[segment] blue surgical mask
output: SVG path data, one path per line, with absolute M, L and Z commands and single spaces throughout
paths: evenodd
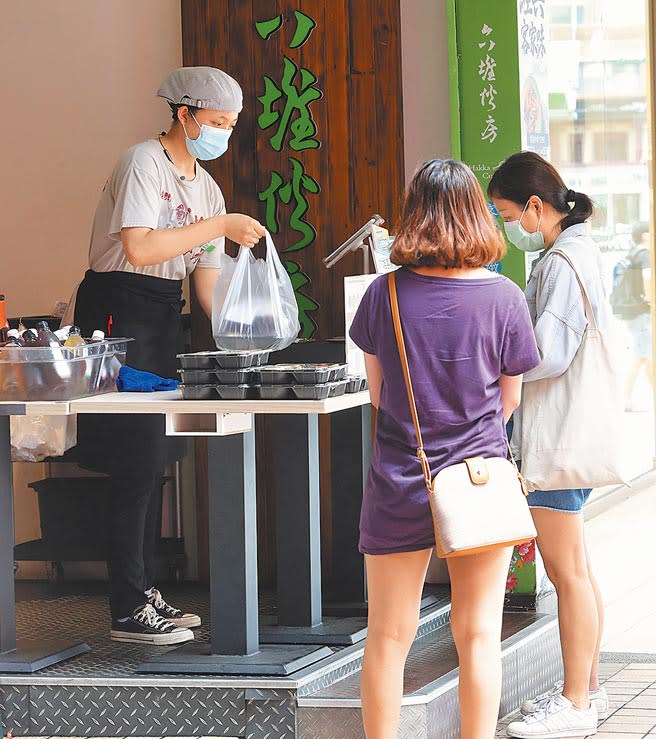
M 199 124 L 194 115 L 190 114 L 200 129 L 200 135 L 195 139 L 189 138 L 183 123 L 183 129 L 185 133 L 186 145 L 188 150 L 191 155 L 203 161 L 212 160 L 218 158 L 224 154 L 228 147 L 228 143 L 232 130 L 214 127 L 203 124 Z
M 522 251 L 527 252 L 536 252 L 545 248 L 544 238 L 539 229 L 541 220 L 541 214 L 535 232 L 531 233 L 524 228 L 521 223 L 522 218 L 529 204 L 528 200 L 519 219 L 514 221 L 504 223 L 504 227 L 508 240 L 515 246 Z

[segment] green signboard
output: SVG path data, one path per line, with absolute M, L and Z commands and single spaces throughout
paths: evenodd
M 503 0 L 493 3 L 488 0 L 447 0 L 449 23 L 449 39 L 452 155 L 471 166 L 485 192 L 496 167 L 508 156 L 523 149 L 530 149 L 549 157 L 547 93 L 545 0 Z M 508 577 L 507 589 L 510 593 L 527 595 L 536 593 L 535 547 L 532 543 L 515 549 Z M 524 253 L 509 245 L 507 255 L 497 268 L 523 288 L 526 282 L 527 265 Z
M 471 167 L 485 191 L 494 170 L 507 156 L 521 149 L 520 83 L 517 3 L 513 0 L 492 3 L 487 0 L 448 0 L 451 80 L 450 88 L 451 104 L 452 155 L 464 161 Z M 524 255 L 511 246 L 501 266 L 501 271 L 523 287 L 525 283 Z

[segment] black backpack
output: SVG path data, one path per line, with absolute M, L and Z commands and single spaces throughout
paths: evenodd
M 642 247 L 629 254 L 618 262 L 613 269 L 613 275 L 612 288 L 610 296 L 610 302 L 613 313 L 620 318 L 628 319 L 633 318 L 643 313 L 649 312 L 649 304 L 645 297 L 645 288 L 642 267 L 638 261 L 648 247 Z

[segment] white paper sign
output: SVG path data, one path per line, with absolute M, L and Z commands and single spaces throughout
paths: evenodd
M 348 365 L 348 374 L 362 377 L 366 375 L 364 359 L 364 354 L 351 339 L 349 335 L 350 328 L 360 303 L 368 287 L 380 275 L 372 274 L 370 275 L 348 276 L 344 278 L 345 316 L 346 361 Z

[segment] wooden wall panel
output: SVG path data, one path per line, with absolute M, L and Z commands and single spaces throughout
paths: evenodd
M 343 275 L 361 272 L 361 256 L 352 255 L 330 271 L 320 261 L 376 211 L 395 224 L 404 184 L 399 0 L 182 0 L 183 58 L 185 65 L 207 64 L 225 69 L 239 81 L 244 91 L 244 108 L 227 154 L 207 166 L 223 190 L 229 210 L 248 213 L 264 221 L 266 209 L 257 196 L 269 186 L 272 172 L 278 171 L 286 182 L 290 175 L 289 156 L 296 157 L 321 188 L 319 195 L 306 194 L 309 206 L 305 219 L 316 231 L 316 239 L 307 249 L 282 255 L 298 263 L 311 282 L 301 289 L 320 305 L 312 315 L 318 326 L 316 339 L 343 335 Z M 309 104 L 321 148 L 292 151 L 288 133 L 281 153 L 273 150 L 269 141 L 277 126 L 262 131 L 256 122 L 264 106 L 256 99 L 264 93 L 264 75 L 280 83 L 284 56 L 315 75 L 322 98 Z M 293 203 L 279 203 L 280 231 L 274 238 L 281 253 L 300 238 L 288 222 Z M 298 9 L 318 24 L 301 48 L 289 48 L 297 24 L 293 13 Z M 281 27 L 265 41 L 257 34 L 254 23 L 274 18 L 281 13 L 284 19 Z M 276 105 L 282 111 L 285 96 Z
M 300 290 L 319 306 L 310 315 L 316 325 L 314 338 L 327 338 L 344 335 L 343 276 L 362 272 L 362 253 L 347 256 L 330 271 L 323 266 L 322 260 L 375 213 L 381 213 L 392 233 L 400 210 L 404 179 L 399 0 L 182 0 L 183 62 L 186 66 L 207 65 L 222 68 L 241 82 L 245 103 L 227 153 L 217 161 L 205 164 L 222 189 L 229 212 L 244 212 L 265 222 L 265 205 L 257 196 L 270 186 L 272 173 L 278 171 L 286 182 L 290 177 L 290 157 L 296 158 L 321 189 L 318 194 L 305 193 L 309 207 L 304 219 L 316 230 L 316 239 L 302 251 L 284 252 L 299 239 L 299 232 L 290 226 L 290 216 L 295 204 L 278 201 L 280 228 L 274 239 L 283 259 L 296 262 L 309 281 Z M 265 74 L 280 87 L 285 57 L 317 77 L 314 87 L 323 94 L 309 106 L 320 147 L 294 151 L 289 131 L 279 152 L 269 143 L 278 126 L 263 130 L 257 123 L 264 105 L 257 99 L 265 93 Z M 272 432 L 268 421 L 258 420 L 258 529 L 261 581 L 268 585 L 275 577 L 275 493 L 271 471 Z M 198 309 L 192 289 L 192 338 L 195 349 L 213 348 L 208 322 Z M 297 27 L 297 10 L 317 23 L 306 41 L 299 48 L 289 48 Z M 329 473 L 322 476 L 322 529 L 329 532 Z M 284 19 L 279 29 L 263 41 L 254 24 L 280 16 Z M 204 580 L 207 544 L 206 532 L 199 529 L 199 564 Z M 198 496 L 201 512 L 205 507 L 206 483 L 199 458 Z M 322 425 L 322 455 L 329 455 L 328 429 Z M 287 98 L 283 95 L 274 108 L 282 113 Z M 324 545 L 329 546 L 331 537 L 325 536 Z

